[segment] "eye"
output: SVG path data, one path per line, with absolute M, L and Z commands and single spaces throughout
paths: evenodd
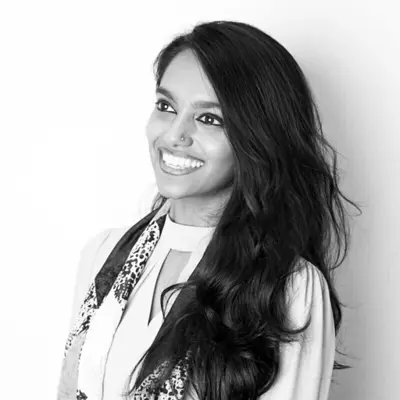
M 163 109 L 163 105 L 165 105 L 167 109 L 168 107 L 168 106 L 172 108 L 169 104 L 169 103 L 164 100 L 161 100 L 161 99 L 155 102 L 155 103 L 158 110 L 162 112 L 169 112 L 171 111 L 166 111 L 166 109 Z M 161 105 L 160 106 L 160 107 L 157 106 Z
M 201 120 L 201 118 L 205 117 L 205 119 L 207 122 L 202 122 L 207 125 L 218 126 L 222 127 L 223 126 L 223 122 L 221 118 L 216 116 L 212 114 L 203 114 L 202 116 L 197 119 L 200 120 Z M 207 123 L 211 120 L 212 121 L 217 121 L 218 123 L 219 124 Z
M 219 117 L 213 114 L 204 114 L 197 119 L 205 125 L 213 126 L 218 127 L 223 127 L 223 120 Z M 155 103 L 158 110 L 158 111 L 163 112 L 176 113 L 173 111 L 167 111 L 168 107 L 172 108 L 168 102 L 162 99 L 155 101 Z M 213 121 L 217 121 L 218 123 L 217 124 L 213 123 Z M 163 107 L 165 106 L 166 108 Z

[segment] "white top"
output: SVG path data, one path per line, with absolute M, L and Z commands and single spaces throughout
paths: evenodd
M 209 236 L 214 228 L 188 226 L 176 224 L 167 215 L 164 227 L 159 241 L 148 261 L 142 276 L 131 294 L 121 322 L 115 335 L 108 357 L 104 380 L 104 395 L 103 400 L 115 400 L 119 398 L 129 375 L 133 367 L 153 341 L 163 321 L 161 310 L 152 320 L 148 326 L 148 323 L 153 296 L 157 278 L 164 260 L 171 249 L 188 252 L 192 252 L 188 263 L 181 273 L 178 282 L 183 282 L 187 280 L 200 260 L 209 241 Z M 160 302 L 159 298 L 153 301 Z
M 306 337 L 303 342 L 282 346 L 281 367 L 276 383 L 260 400 L 327 400 L 333 365 L 335 349 L 335 336 L 333 319 L 327 285 L 322 275 L 316 267 L 309 263 L 294 276 L 293 283 L 289 288 L 288 296 L 293 300 L 289 312 L 289 317 L 295 326 L 303 326 L 311 313 L 312 322 L 305 333 Z M 104 395 L 102 400 L 114 400 L 121 399 L 120 394 L 125 388 L 130 372 L 153 341 L 162 323 L 161 311 L 148 323 L 156 280 L 162 264 L 170 249 L 191 252 L 190 259 L 180 275 L 178 282 L 186 281 L 200 260 L 206 248 L 214 228 L 186 226 L 174 223 L 167 214 L 166 222 L 161 237 L 148 262 L 140 280 L 130 296 L 127 308 L 115 335 L 107 360 L 106 369 L 103 379 Z M 110 229 L 93 238 L 82 251 L 75 293 L 73 313 L 71 323 L 77 315 L 79 306 L 91 281 L 103 264 L 112 249 L 129 227 L 119 229 Z M 184 400 L 196 399 L 188 395 Z M 174 299 L 168 303 L 168 312 Z

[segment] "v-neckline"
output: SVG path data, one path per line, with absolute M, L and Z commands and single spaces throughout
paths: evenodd
M 157 275 L 153 284 L 151 293 L 149 293 L 150 299 L 146 314 L 146 324 L 147 328 L 151 327 L 155 321 L 158 321 L 163 318 L 162 310 L 160 310 L 150 319 L 157 282 L 159 276 L 164 262 L 170 250 L 187 251 L 191 252 L 190 256 L 186 264 L 182 270 L 176 282 L 186 282 L 189 277 L 201 259 L 205 249 L 209 241 L 208 239 L 216 227 L 196 227 L 183 225 L 173 222 L 168 213 L 166 215 L 166 221 L 160 241 L 165 242 L 167 247 L 165 256 L 158 270 Z M 172 294 L 171 300 L 169 300 L 166 312 L 168 313 L 180 291 Z
M 199 255 L 197 250 L 193 250 L 191 253 L 188 261 L 182 270 L 177 280 L 177 283 L 185 282 L 196 267 L 201 258 Z M 153 300 L 155 293 L 156 286 L 158 277 L 161 271 L 162 265 L 161 265 L 154 283 L 153 288 L 151 292 L 151 298 L 147 313 L 146 312 L 147 318 L 147 328 L 150 328 L 155 320 L 163 317 L 161 309 L 155 314 L 151 320 L 150 319 L 151 312 Z M 172 306 L 176 298 L 179 293 L 179 291 L 172 295 L 174 298 L 171 303 L 169 299 L 170 305 L 166 311 L 167 315 L 169 310 Z M 168 249 L 167 254 L 168 254 L 171 249 Z M 162 263 L 163 264 L 165 257 Z M 195 259 L 198 258 L 198 261 Z
M 162 318 L 162 310 L 161 310 L 154 316 L 153 317 L 149 323 L 148 321 L 147 328 L 149 330 L 151 330 L 152 326 L 154 325 L 155 321 L 160 319 L 161 316 Z

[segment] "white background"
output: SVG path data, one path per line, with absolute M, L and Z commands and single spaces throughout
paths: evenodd
M 144 128 L 154 101 L 153 59 L 164 44 L 196 22 L 217 19 L 241 20 L 258 26 L 282 43 L 298 60 L 310 82 L 319 103 L 327 136 L 340 153 L 340 166 L 343 171 L 342 188 L 349 197 L 361 203 L 364 214 L 352 224 L 353 242 L 349 257 L 338 271 L 337 284 L 342 301 L 346 304 L 339 348 L 351 357 L 339 359 L 354 366 L 351 370 L 335 373 L 330 400 L 396 399 L 400 391 L 399 343 L 400 221 L 400 138 L 399 106 L 400 30 L 396 1 L 335 0 L 188 1 L 28 1 L 8 0 L 0 4 L 0 147 L 1 297 L 0 364 L 1 398 L 54 400 L 68 327 L 79 252 L 88 239 L 105 228 L 132 224 L 139 193 L 153 179 Z

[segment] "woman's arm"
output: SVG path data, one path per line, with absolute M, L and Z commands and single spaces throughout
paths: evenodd
M 288 298 L 290 299 L 289 316 L 294 328 L 303 327 L 310 315 L 311 323 L 304 333 L 304 341 L 283 345 L 281 349 L 281 366 L 275 383 L 269 391 L 260 397 L 260 400 L 327 400 L 333 367 L 335 351 L 335 335 L 334 324 L 327 284 L 321 272 L 310 263 L 294 275 L 293 280 L 288 289 Z

